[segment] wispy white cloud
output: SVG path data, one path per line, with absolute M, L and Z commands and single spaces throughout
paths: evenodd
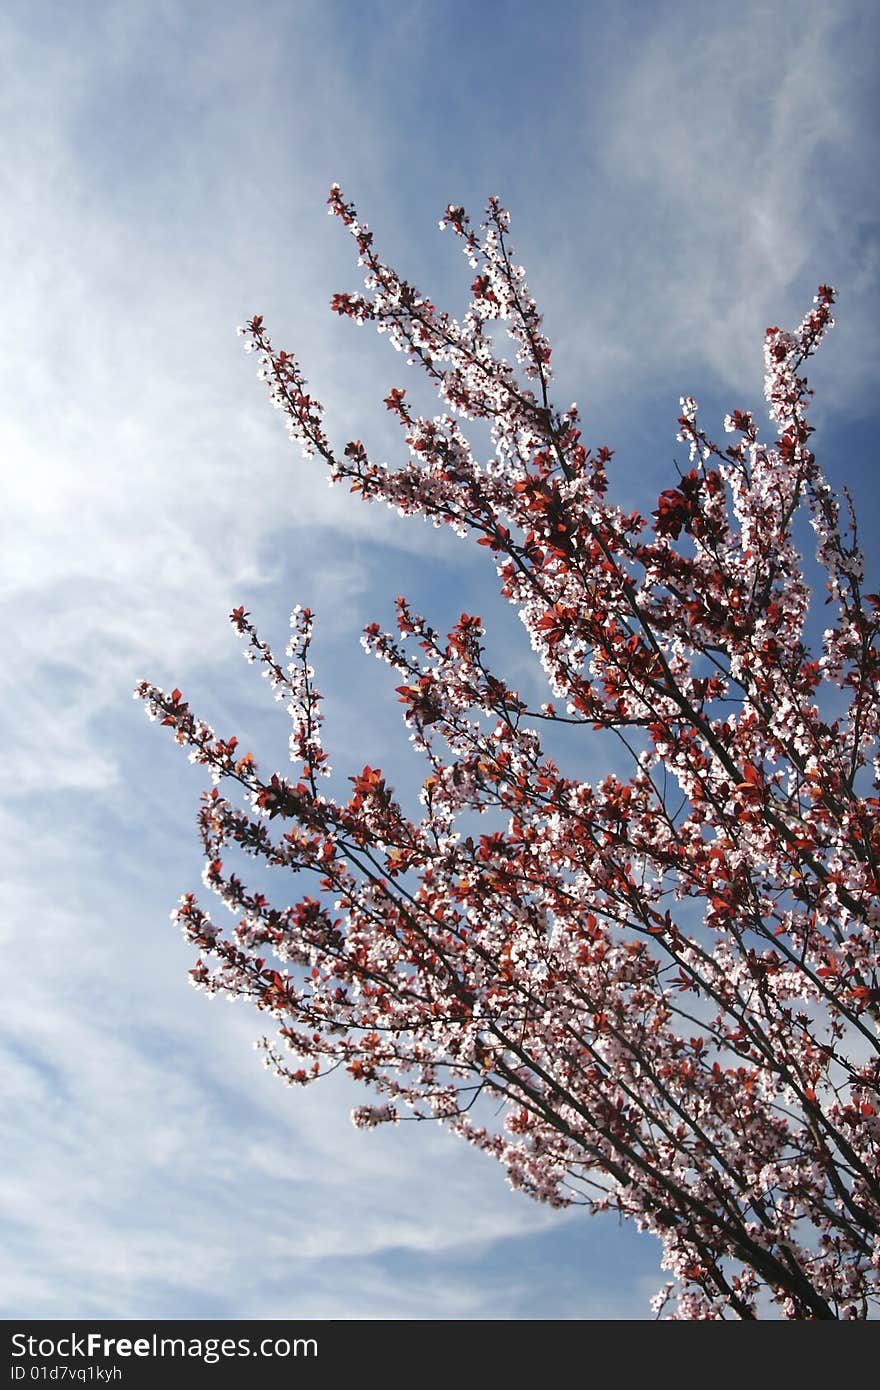
M 93 728 L 94 720 L 145 672 L 182 680 L 193 666 L 228 652 L 223 614 L 234 604 L 273 585 L 289 555 L 328 610 L 330 627 L 363 584 L 356 558 L 328 554 L 320 539 L 328 530 L 408 547 L 435 545 L 328 487 L 319 467 L 301 462 L 269 410 L 233 330 L 272 281 L 307 306 L 301 349 L 325 388 L 336 436 L 343 438 L 372 379 L 340 380 L 331 342 L 336 327 L 326 310 L 332 279 L 316 300 L 313 263 L 325 229 L 319 197 L 305 198 L 315 175 L 294 163 L 285 179 L 282 214 L 287 244 L 274 247 L 272 275 L 259 269 L 258 214 L 242 192 L 238 178 L 252 153 L 261 167 L 247 171 L 262 193 L 274 183 L 279 134 L 262 150 L 253 124 L 261 109 L 257 93 L 228 86 L 242 124 L 235 146 L 229 110 L 211 89 L 212 74 L 230 74 L 229 35 L 209 31 L 198 56 L 177 75 L 209 109 L 200 115 L 199 140 L 188 143 L 176 131 L 165 149 L 143 148 L 144 131 L 135 111 L 122 107 L 118 131 L 89 131 L 102 81 L 151 76 L 137 68 L 146 12 L 135 5 L 127 15 L 102 13 L 90 43 L 71 54 L 61 42 L 41 43 L 4 24 L 11 62 L 5 84 L 7 217 L 1 230 L 6 331 L 0 344 L 0 438 L 4 475 L 0 593 L 16 606 L 2 695 L 14 732 L 14 784 L 102 787 L 114 778 L 112 754 Z M 23 669 L 34 673 L 27 700 L 16 699 L 16 685 Z M 308 67 L 308 55 L 294 54 L 294 70 Z M 143 168 L 127 168 L 128 146 Z M 199 183 L 203 201 L 194 198 L 189 179 Z M 332 170 L 330 150 L 319 163 Z
M 870 4 L 767 4 L 756 0 L 726 12 L 699 4 L 631 5 L 583 12 L 582 53 L 604 64 L 584 90 L 582 131 L 566 177 L 564 203 L 578 232 L 564 231 L 551 271 L 541 266 L 550 317 L 561 325 L 556 354 L 565 385 L 608 432 L 620 429 L 622 403 L 644 402 L 660 391 L 670 403 L 668 437 L 656 441 L 669 452 L 678 395 L 706 383 L 761 406 L 763 330 L 768 323 L 797 323 L 821 280 L 840 288 L 840 327 L 813 372 L 822 385 L 820 408 L 844 415 L 869 410 L 878 361 L 874 324 L 880 220 L 876 196 L 865 176 L 876 149 L 872 61 L 877 12 Z M 586 156 L 582 173 L 576 153 Z
M 858 78 L 866 75 L 857 35 L 869 17 L 865 6 L 754 4 L 739 7 L 724 23 L 704 27 L 689 6 L 653 25 L 614 97 L 608 167 L 637 188 L 644 209 L 628 245 L 641 251 L 631 268 L 658 312 L 664 333 L 686 344 L 684 355 L 708 363 L 724 381 L 752 386 L 760 368 L 759 346 L 766 316 L 803 313 L 818 277 L 841 282 L 845 313 L 857 321 L 864 312 L 853 291 L 868 269 L 851 233 L 853 207 L 839 202 L 839 170 L 858 161 Z M 847 405 L 863 391 L 873 364 L 849 362 L 834 384 L 845 387 Z

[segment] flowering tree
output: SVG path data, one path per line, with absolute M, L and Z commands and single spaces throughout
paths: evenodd
M 486 661 L 481 618 L 464 613 L 446 637 L 398 598 L 396 634 L 368 626 L 363 645 L 394 668 L 412 740 L 428 763 L 419 816 L 409 817 L 378 768 L 357 771 L 347 800 L 321 793 L 328 768 L 311 659 L 312 613 L 295 609 L 287 664 L 277 661 L 242 606 L 230 618 L 290 713 L 292 774 L 261 775 L 254 757 L 198 720 L 181 695 L 143 682 L 136 694 L 214 776 L 199 813 L 207 884 L 240 921 L 226 935 L 188 893 L 174 915 L 201 955 L 190 975 L 198 988 L 248 998 L 279 1025 L 266 1059 L 289 1084 L 304 1085 L 341 1065 L 380 1099 L 353 1112 L 358 1126 L 432 1117 L 500 1161 L 514 1186 L 543 1201 L 619 1211 L 659 1237 L 672 1279 L 655 1302 L 676 1318 L 865 1318 L 876 1310 L 880 1261 L 878 887 L 878 595 L 866 594 L 853 517 L 846 524 L 811 451 L 803 366 L 832 323 L 829 286 L 795 332 L 766 331 L 766 392 L 776 438 L 764 442 L 750 412 L 736 410 L 723 422 L 732 442 L 712 443 L 687 396 L 678 425 L 691 465 L 661 496 L 650 519 L 615 506 L 606 495 L 611 450 L 582 444 L 576 407 L 558 411 L 549 398 L 551 352 L 521 269 L 511 260 L 507 214 L 494 198 L 478 232 L 457 206 L 443 216 L 475 273 L 466 316 L 450 319 L 376 256 L 372 234 L 335 186 L 328 203 L 356 240 L 367 293 L 336 295 L 332 308 L 359 323 L 370 321 L 429 376 L 446 408 L 435 419 L 420 416 L 397 387 L 384 400 L 404 434 L 408 458 L 396 469 L 372 462 L 360 440 L 334 450 L 297 358 L 274 348 L 259 316 L 241 330 L 293 438 L 365 499 L 429 518 L 486 548 L 546 674 L 553 700 L 534 709 Z M 611 730 L 631 759 L 630 780 L 568 777 L 542 745 L 542 733 L 559 725 L 575 738 Z M 799 508 L 809 509 L 833 617 L 815 657 L 804 644 L 810 597 L 791 532 Z M 267 864 L 311 875 L 312 892 L 281 908 L 247 887 L 223 860 L 229 846 Z M 495 448 L 481 464 L 465 432 L 466 421 L 487 421 Z M 500 321 L 515 345 L 515 363 L 499 355 L 486 330 Z

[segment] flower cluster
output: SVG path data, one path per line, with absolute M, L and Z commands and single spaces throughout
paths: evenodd
M 878 596 L 862 592 L 863 558 L 812 452 L 804 365 L 832 324 L 829 286 L 796 331 L 767 330 L 766 393 L 775 437 L 763 440 L 749 411 L 730 412 L 723 447 L 704 433 L 693 397 L 682 397 L 679 431 L 691 465 L 662 492 L 651 516 L 624 512 L 608 498 L 611 449 L 584 445 L 577 406 L 558 411 L 550 402 L 550 345 L 509 242 L 509 216 L 494 198 L 478 231 L 455 205 L 443 215 L 475 274 L 465 317 L 451 319 L 377 257 L 372 233 L 334 185 L 328 205 L 355 238 L 365 292 L 334 297 L 335 312 L 377 326 L 435 385 L 444 410 L 432 419 L 415 414 L 398 386 L 384 400 L 403 430 L 406 456 L 398 468 L 372 463 L 359 439 L 334 451 L 296 359 L 273 348 L 258 316 L 244 330 L 293 438 L 363 497 L 451 528 L 488 550 L 555 698 L 534 710 L 486 661 L 481 618 L 466 612 L 445 636 L 398 599 L 396 633 L 369 625 L 363 645 L 393 667 L 406 722 L 427 766 L 418 818 L 407 817 L 381 770 L 368 765 L 351 776 L 347 800 L 321 795 L 320 699 L 308 659 L 312 614 L 296 609 L 287 668 L 278 664 L 241 607 L 231 619 L 291 716 L 294 777 L 261 776 L 254 759 L 195 719 L 181 695 L 143 684 L 136 693 L 219 782 L 239 784 L 243 808 L 212 788 L 200 810 L 206 883 L 238 920 L 227 936 L 187 894 L 175 916 L 200 955 L 191 977 L 200 989 L 251 999 L 277 1026 L 265 1058 L 289 1084 L 303 1085 L 340 1066 L 381 1097 L 353 1114 L 361 1128 L 409 1117 L 438 1120 L 503 1164 L 514 1187 L 550 1204 L 617 1210 L 659 1238 L 672 1280 L 655 1302 L 675 1317 L 866 1317 L 877 1306 L 880 1241 L 878 778 Z M 570 777 L 544 747 L 542 727 L 577 737 L 608 729 L 633 759 L 630 779 Z M 808 507 L 834 615 L 814 656 L 804 634 L 811 600 L 791 531 L 798 507 Z M 309 878 L 311 891 L 282 909 L 247 888 L 225 862 L 229 849 Z M 489 422 L 492 453 L 481 461 L 468 437 L 468 421 Z M 508 361 L 487 331 L 502 325 L 515 348 Z

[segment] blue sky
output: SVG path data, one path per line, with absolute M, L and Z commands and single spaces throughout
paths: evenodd
M 200 886 L 194 815 L 202 778 L 129 698 L 138 678 L 180 685 L 201 715 L 282 767 L 288 730 L 240 652 L 224 615 L 242 601 L 280 648 L 294 602 L 317 609 L 316 661 L 328 700 L 328 742 L 341 773 L 379 762 L 401 787 L 419 783 L 387 672 L 361 654 L 357 634 L 403 591 L 441 624 L 466 605 L 490 618 L 509 672 L 537 692 L 528 646 L 494 596 L 484 554 L 335 492 L 288 444 L 233 330 L 262 311 L 277 343 L 299 352 L 336 440 L 362 436 L 376 455 L 396 448 L 380 399 L 406 370 L 381 341 L 328 313 L 331 293 L 358 287 L 350 239 L 323 212 L 328 186 L 338 180 L 375 229 L 381 254 L 455 312 L 465 302 L 465 266 L 436 221 L 450 200 L 478 213 L 492 192 L 512 210 L 514 240 L 554 344 L 558 402 L 579 401 L 588 443 L 615 447 L 617 495 L 647 511 L 672 474 L 679 395 L 694 394 L 711 420 L 734 406 L 761 408 L 763 327 L 798 322 L 820 280 L 839 287 L 839 324 L 814 367 L 819 448 L 834 482 L 849 482 L 867 524 L 876 505 L 878 247 L 876 77 L 878 18 L 874 3 L 665 3 L 434 4 L 96 0 L 88 5 L 8 0 L 0 15 L 0 176 L 3 180 L 0 428 L 5 487 L 0 574 L 7 622 L 4 672 L 4 971 L 0 1310 L 6 1317 L 642 1317 L 661 1278 L 654 1243 L 613 1221 L 550 1213 L 507 1190 L 501 1169 L 431 1127 L 362 1134 L 348 1120 L 365 1093 L 340 1081 L 292 1095 L 265 1072 L 251 1047 L 260 1019 L 189 989 L 190 952 L 167 920 L 179 893 Z

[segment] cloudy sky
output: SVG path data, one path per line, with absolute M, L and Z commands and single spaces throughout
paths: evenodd
M 527 646 L 493 598 L 483 553 L 354 502 L 290 447 L 234 328 L 262 311 L 277 343 L 299 352 L 337 442 L 359 435 L 378 456 L 395 448 L 380 400 L 406 369 L 381 341 L 328 313 L 332 292 L 358 287 L 350 240 L 323 207 L 336 180 L 375 229 L 381 254 L 456 313 L 468 290 L 463 260 L 436 222 L 449 200 L 478 212 L 493 192 L 512 210 L 514 241 L 554 342 L 558 401 L 580 403 L 587 442 L 616 448 L 617 495 L 646 510 L 672 474 L 679 395 L 695 394 L 707 415 L 760 404 L 763 327 L 798 322 L 820 280 L 839 287 L 839 325 L 814 367 L 820 448 L 834 482 L 848 482 L 864 515 L 880 502 L 871 449 L 877 412 L 878 211 L 875 91 L 878 18 L 873 0 L 723 4 L 718 0 L 432 3 L 193 0 L 6 0 L 0 14 L 2 514 L 4 790 L 2 809 L 4 939 L 0 1311 L 5 1317 L 642 1317 L 661 1278 L 655 1244 L 613 1221 L 550 1213 L 509 1191 L 499 1168 L 431 1126 L 360 1134 L 348 1114 L 366 1095 L 341 1082 L 291 1094 L 264 1071 L 252 1046 L 260 1019 L 189 989 L 190 951 L 167 919 L 180 892 L 200 887 L 194 815 L 203 778 L 129 697 L 139 678 L 179 687 L 213 725 L 283 767 L 287 727 L 240 651 L 224 615 L 243 602 L 280 648 L 294 602 L 318 611 L 315 658 L 328 699 L 328 742 L 340 771 L 380 764 L 402 788 L 424 776 L 408 749 L 388 671 L 362 655 L 357 634 L 405 592 L 440 624 L 475 606 L 494 624 L 514 678 L 537 689 Z

